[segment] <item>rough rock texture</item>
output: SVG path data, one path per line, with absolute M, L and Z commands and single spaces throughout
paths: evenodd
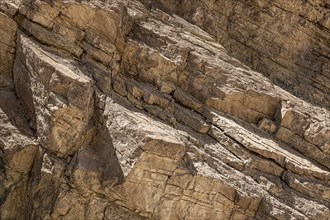
M 0 4 L 0 90 L 12 90 L 13 88 L 12 71 L 15 53 L 15 46 L 16 48 L 15 38 L 17 30 L 17 23 L 13 19 L 14 14 L 15 14 L 18 8 L 10 10 L 10 6 L 5 5 L 2 1 Z
M 309 219 L 328 220 L 330 215 L 330 146 L 329 77 L 329 4 L 313 1 L 288 3 L 280 1 L 263 3 L 256 1 L 139 1 L 135 0 L 83 1 L 41 0 L 13 1 L 5 0 L 0 5 L 0 64 L 0 219 L 255 219 Z
M 297 96 L 305 100 L 329 109 L 330 103 L 330 83 L 329 79 L 330 69 L 330 52 L 329 48 L 330 36 L 330 5 L 328 0 L 297 0 L 291 1 L 277 0 L 273 1 L 251 0 L 208 0 L 204 1 L 184 0 L 180 1 L 170 0 L 141 0 L 148 8 L 159 7 L 168 12 L 177 14 L 211 34 L 234 56 L 254 69 L 261 72 L 273 82 Z

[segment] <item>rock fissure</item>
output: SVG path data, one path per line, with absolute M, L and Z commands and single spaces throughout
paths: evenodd
M 299 1 L 289 3 L 279 0 L 272 2 L 225 0 L 199 2 L 188 0 L 177 2 L 170 0 L 135 0 L 91 1 L 5 0 L 0 3 L 0 86 L 0 219 L 260 219 L 315 219 L 326 220 L 330 214 L 329 126 L 328 73 L 329 67 L 326 53 L 330 21 L 325 4 Z

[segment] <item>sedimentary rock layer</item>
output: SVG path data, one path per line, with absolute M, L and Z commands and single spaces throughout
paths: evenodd
M 187 0 L 179 1 L 157 0 L 141 0 L 148 8 L 159 7 L 167 12 L 177 14 L 211 34 L 236 58 L 268 77 L 272 82 L 304 100 L 329 109 L 330 103 L 329 95 L 330 53 L 329 47 L 330 37 L 330 9 L 329 2 L 325 0 L 312 1 L 306 0 L 285 1 L 281 0 L 271 1 L 249 0 L 213 0 L 201 1 Z
M 328 58 L 324 55 L 315 55 L 316 61 L 326 68 L 319 72 L 325 79 L 316 85 L 317 77 L 306 77 L 311 69 L 303 69 L 299 78 L 290 66 L 305 59 L 292 59 L 301 42 L 289 35 L 275 39 L 291 41 L 279 45 L 293 54 L 274 53 L 275 66 L 271 66 L 268 56 L 254 56 L 249 67 L 234 57 L 247 62 L 250 54 L 262 47 L 263 52 L 271 52 L 264 40 L 257 41 L 248 49 L 240 53 L 231 28 L 223 30 L 216 21 L 211 22 L 218 12 L 226 13 L 230 11 L 228 25 L 245 23 L 244 30 L 253 33 L 251 22 L 244 18 L 254 16 L 241 9 L 243 2 L 227 3 L 230 10 L 223 12 L 219 8 L 223 1 L 196 3 L 185 1 L 154 1 L 152 5 L 145 1 L 86 1 L 34 0 L 30 1 L 7 1 L 0 3 L 1 16 L 0 41 L 10 46 L 10 50 L 0 48 L 1 56 L 6 57 L 0 61 L 0 179 L 0 219 L 240 219 L 330 219 L 330 120 L 328 90 L 323 88 L 329 79 L 327 72 Z M 307 16 L 306 24 L 317 23 L 318 31 L 311 41 L 327 49 L 327 5 L 320 3 L 317 7 L 325 14 L 313 21 Z M 284 10 L 285 3 L 276 2 L 264 4 L 274 7 L 275 13 L 269 17 L 296 15 L 288 9 Z M 298 93 L 278 87 L 274 81 L 289 79 Z M 248 6 L 263 15 L 256 2 L 249 1 Z M 270 33 L 260 30 L 256 36 L 267 37 Z M 306 87 L 323 92 L 305 93 Z M 203 14 L 205 4 L 209 6 L 208 17 Z M 288 66 L 278 60 L 281 55 L 286 58 Z M 258 22 L 269 22 L 264 19 L 254 19 Z

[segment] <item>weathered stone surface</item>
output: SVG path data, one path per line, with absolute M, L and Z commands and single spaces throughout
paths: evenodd
M 290 3 L 278 0 L 272 2 L 250 1 L 180 1 L 116 0 L 110 1 L 6 0 L 0 2 L 0 41 L 10 46 L 10 51 L 1 47 L 0 77 L 0 219 L 255 219 L 311 219 L 328 220 L 330 215 L 330 119 L 328 93 L 328 28 L 328 5 L 319 1 L 297 1 Z M 232 56 L 236 56 L 251 67 L 246 66 Z
M 17 26 L 16 22 L 8 15 L 0 11 L 0 89 L 4 89 L 11 90 L 13 89 L 12 72 L 13 65 L 15 53 L 15 45 L 16 47 L 15 40 L 16 36 Z
M 14 80 L 17 88 L 16 92 L 21 99 L 26 100 L 23 104 L 32 122 L 32 126 L 36 129 L 41 143 L 47 148 L 60 156 L 67 156 L 74 153 L 78 148 L 90 139 L 90 134 L 93 129 L 89 126 L 89 122 L 93 114 L 93 91 L 92 89 L 93 81 L 72 65 L 64 62 L 46 52 L 37 44 L 33 41 L 27 38 L 24 34 L 20 33 L 18 37 L 19 48 L 17 54 L 14 70 Z M 38 78 L 43 79 L 38 82 Z
M 259 123 L 259 127 L 260 129 L 270 133 L 274 133 L 277 129 L 277 128 L 276 124 L 272 121 L 266 118 L 262 119 Z
M 277 132 L 276 136 L 279 140 L 289 144 L 302 153 L 306 155 L 323 165 L 329 168 L 330 167 L 329 152 L 330 130 L 329 132 L 330 117 L 329 112 L 321 113 L 318 116 L 318 118 L 308 117 L 308 114 L 299 113 L 299 112 L 283 101 L 278 110 L 277 115 L 277 119 L 280 123 L 280 127 Z
M 281 0 L 267 1 L 252 0 L 246 1 L 238 0 L 202 1 L 184 0 L 179 2 L 159 0 L 155 1 L 147 0 L 140 0 L 150 8 L 160 8 L 171 13 L 177 14 L 213 35 L 232 55 L 268 77 L 276 84 L 303 99 L 329 109 L 330 104 L 329 75 L 329 53 L 329 21 L 330 15 L 328 1 L 306 1 L 300 0 L 289 2 Z
M 44 218 L 52 212 L 53 207 L 54 203 L 58 198 L 61 191 L 61 185 L 65 183 L 64 178 L 63 180 L 64 175 L 65 163 L 58 159 L 51 156 L 41 149 L 40 148 L 35 160 L 34 165 L 31 171 L 31 177 L 29 183 L 29 200 L 30 206 L 32 210 L 30 213 L 30 218 Z
M 7 0 L 5 1 L 1 1 L 0 4 L 0 11 L 10 16 L 11 17 L 13 17 L 17 12 L 21 3 L 22 3 L 22 0 Z
M 1 200 L 0 215 L 0 219 L 22 219 L 26 218 L 28 207 L 27 203 L 28 195 L 28 190 L 29 172 L 33 164 L 38 147 L 32 132 L 29 127 L 27 122 L 24 116 L 22 107 L 19 104 L 14 93 L 12 92 L 0 90 L 0 172 L 0 196 Z

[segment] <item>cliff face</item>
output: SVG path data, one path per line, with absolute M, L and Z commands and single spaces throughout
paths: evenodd
M 258 1 L 156 1 L 114 0 L 110 1 L 6 0 L 0 2 L 0 219 L 256 219 L 330 219 L 330 183 L 329 42 L 329 5 L 324 2 L 311 1 L 288 3 L 277 0 L 262 4 Z
M 188 21 L 197 25 L 212 35 L 235 57 L 255 70 L 262 73 L 274 83 L 301 98 L 316 105 L 329 109 L 330 104 L 329 91 L 330 58 L 329 41 L 330 19 L 330 3 L 326 0 L 296 0 L 292 1 L 278 0 L 269 1 L 253 0 L 208 0 L 204 1 L 184 0 L 179 1 L 157 0 L 141 0 L 150 7 L 159 7 L 169 12 L 178 14 Z

